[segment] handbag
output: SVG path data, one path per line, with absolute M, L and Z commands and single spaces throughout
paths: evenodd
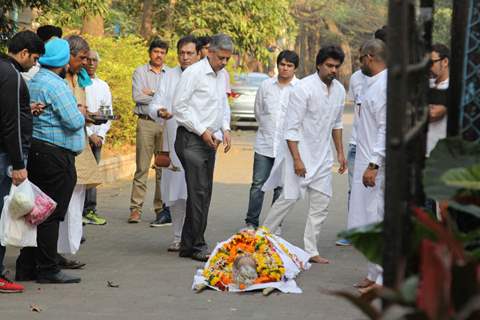
M 170 156 L 168 151 L 161 151 L 155 155 L 155 161 L 154 159 L 155 166 L 164 168 L 168 168 L 170 166 L 171 162 Z

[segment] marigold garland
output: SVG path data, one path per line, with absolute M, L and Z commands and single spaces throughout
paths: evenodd
M 243 230 L 234 235 L 230 240 L 222 245 L 213 257 L 210 258 L 207 266 L 203 269 L 203 274 L 209 285 L 214 286 L 222 290 L 227 290 L 229 285 L 232 284 L 232 271 L 233 263 L 238 255 L 251 254 L 257 264 L 257 272 L 258 276 L 254 283 L 256 284 L 280 281 L 285 273 L 285 268 L 279 255 L 272 244 L 264 234 L 268 234 L 267 229 L 262 229 L 263 232 L 256 232 L 253 230 Z M 284 250 L 289 254 L 287 249 Z

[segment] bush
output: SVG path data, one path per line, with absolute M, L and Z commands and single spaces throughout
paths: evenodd
M 119 38 L 109 37 L 86 37 L 92 50 L 98 51 L 101 59 L 97 73 L 98 77 L 107 82 L 111 89 L 113 102 L 112 101 L 114 113 L 120 115 L 121 119 L 117 121 L 113 121 L 111 128 L 108 134 L 109 143 L 115 146 L 135 143 L 136 119 L 133 112 L 135 104 L 132 99 L 132 76 L 135 68 L 148 62 L 148 50 L 147 43 L 141 38 L 134 36 L 128 36 Z M 176 65 L 176 60 L 175 49 L 171 49 L 167 55 L 166 64 L 170 66 Z

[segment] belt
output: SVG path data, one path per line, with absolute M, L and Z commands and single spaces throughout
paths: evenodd
M 135 114 L 139 117 L 138 118 L 145 120 L 153 121 L 155 122 L 154 118 L 153 120 L 149 115 L 139 114 Z

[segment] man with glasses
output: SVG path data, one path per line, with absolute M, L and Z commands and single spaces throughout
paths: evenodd
M 201 261 L 208 261 L 208 248 L 204 238 L 212 192 L 215 155 L 218 146 L 223 140 L 224 151 L 228 152 L 231 146 L 229 119 L 226 115 L 228 108 L 225 77 L 221 74 L 221 70 L 226 66 L 233 52 L 233 42 L 229 36 L 222 34 L 218 34 L 212 37 L 207 57 L 186 69 L 183 73 L 176 89 L 173 101 L 173 113 L 179 126 L 177 132 L 175 144 L 175 150 L 185 171 L 187 190 L 187 201 L 185 222 L 182 231 L 181 243 L 179 255 Z
M 434 44 L 432 47 L 431 57 L 430 82 L 430 87 L 439 90 L 447 90 L 449 86 L 449 66 L 450 52 L 449 48 L 442 44 Z M 427 157 L 434 148 L 439 140 L 446 137 L 447 123 L 447 109 L 445 105 L 429 105 L 429 121 L 427 137 Z

